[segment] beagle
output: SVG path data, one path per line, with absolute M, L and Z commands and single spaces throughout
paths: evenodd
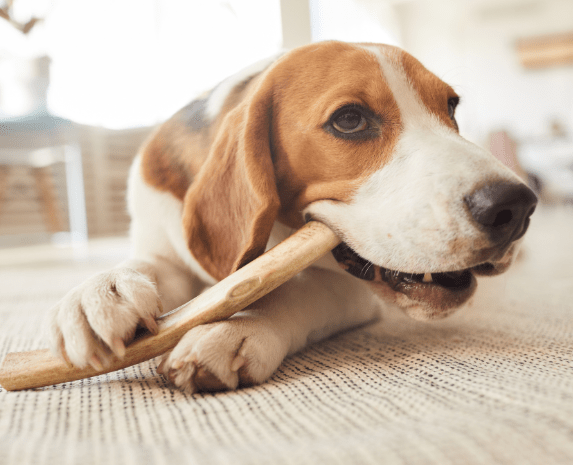
M 75 287 L 52 309 L 51 342 L 53 352 L 80 367 L 102 368 L 113 354 L 121 358 L 138 325 L 157 331 L 156 317 L 188 301 L 208 286 L 237 270 L 313 218 L 331 227 L 343 241 L 331 254 L 229 320 L 193 328 L 161 362 L 158 369 L 175 385 L 190 392 L 230 389 L 263 382 L 271 376 L 286 356 L 337 332 L 374 320 L 383 306 L 396 306 L 419 320 L 442 318 L 469 302 L 477 286 L 476 276 L 502 274 L 510 265 L 538 200 L 519 178 L 486 151 L 461 138 L 454 114 L 460 98 L 454 91 L 405 51 L 386 45 L 321 42 L 298 48 L 233 76 L 179 111 L 152 134 L 137 156 L 130 171 L 128 197 L 131 218 L 132 259 Z

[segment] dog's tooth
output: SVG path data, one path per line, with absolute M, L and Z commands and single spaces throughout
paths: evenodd
M 433 281 L 432 274 L 430 273 L 425 273 L 423 278 L 423 282 L 426 283 L 434 282 Z

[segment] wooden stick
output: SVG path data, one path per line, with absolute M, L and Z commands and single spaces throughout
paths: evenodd
M 127 347 L 125 357 L 121 359 L 114 357 L 109 366 L 100 372 L 90 367 L 80 369 L 69 365 L 62 360 L 51 355 L 48 349 L 18 353 L 8 353 L 0 369 L 0 384 L 8 391 L 27 389 L 68 382 L 118 370 L 153 358 L 173 348 L 189 329 L 199 325 L 226 319 L 268 293 L 314 262 L 341 242 L 328 227 L 316 221 L 311 221 L 298 231 L 275 247 L 215 285 L 178 309 L 158 319 L 159 333 L 154 336 L 148 333 L 137 339 Z

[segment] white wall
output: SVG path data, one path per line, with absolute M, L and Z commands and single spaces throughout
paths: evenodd
M 309 0 L 312 38 L 313 41 L 332 40 L 339 40 L 349 42 L 374 42 L 401 45 L 401 36 L 400 25 L 396 15 L 396 10 L 391 2 L 378 0 Z M 293 0 L 286 0 L 287 4 Z
M 516 39 L 541 35 L 573 31 L 573 0 L 416 0 L 396 6 L 401 23 L 403 47 L 417 57 L 431 70 L 455 87 L 462 94 L 463 103 L 459 111 L 460 125 L 464 134 L 478 143 L 485 143 L 488 133 L 493 130 L 506 129 L 519 139 L 524 140 L 547 133 L 550 121 L 556 117 L 561 120 L 573 134 L 573 66 L 564 66 L 539 70 L 525 70 L 519 63 L 515 47 Z

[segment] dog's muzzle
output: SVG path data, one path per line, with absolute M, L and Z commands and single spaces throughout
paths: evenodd
M 375 265 L 357 253 L 344 242 L 331 251 L 341 267 L 357 278 L 388 286 L 394 291 L 404 294 L 413 301 L 437 310 L 451 309 L 461 305 L 473 294 L 477 285 L 475 275 L 492 275 L 504 272 L 510 262 L 498 260 L 511 252 L 511 244 L 525 234 L 538 200 L 532 190 L 523 184 L 516 184 L 505 182 L 499 182 L 480 187 L 464 198 L 471 220 L 486 237 L 491 245 L 488 249 L 488 256 L 499 258 L 497 260 L 485 261 L 470 268 L 434 273 L 407 273 L 389 269 Z

